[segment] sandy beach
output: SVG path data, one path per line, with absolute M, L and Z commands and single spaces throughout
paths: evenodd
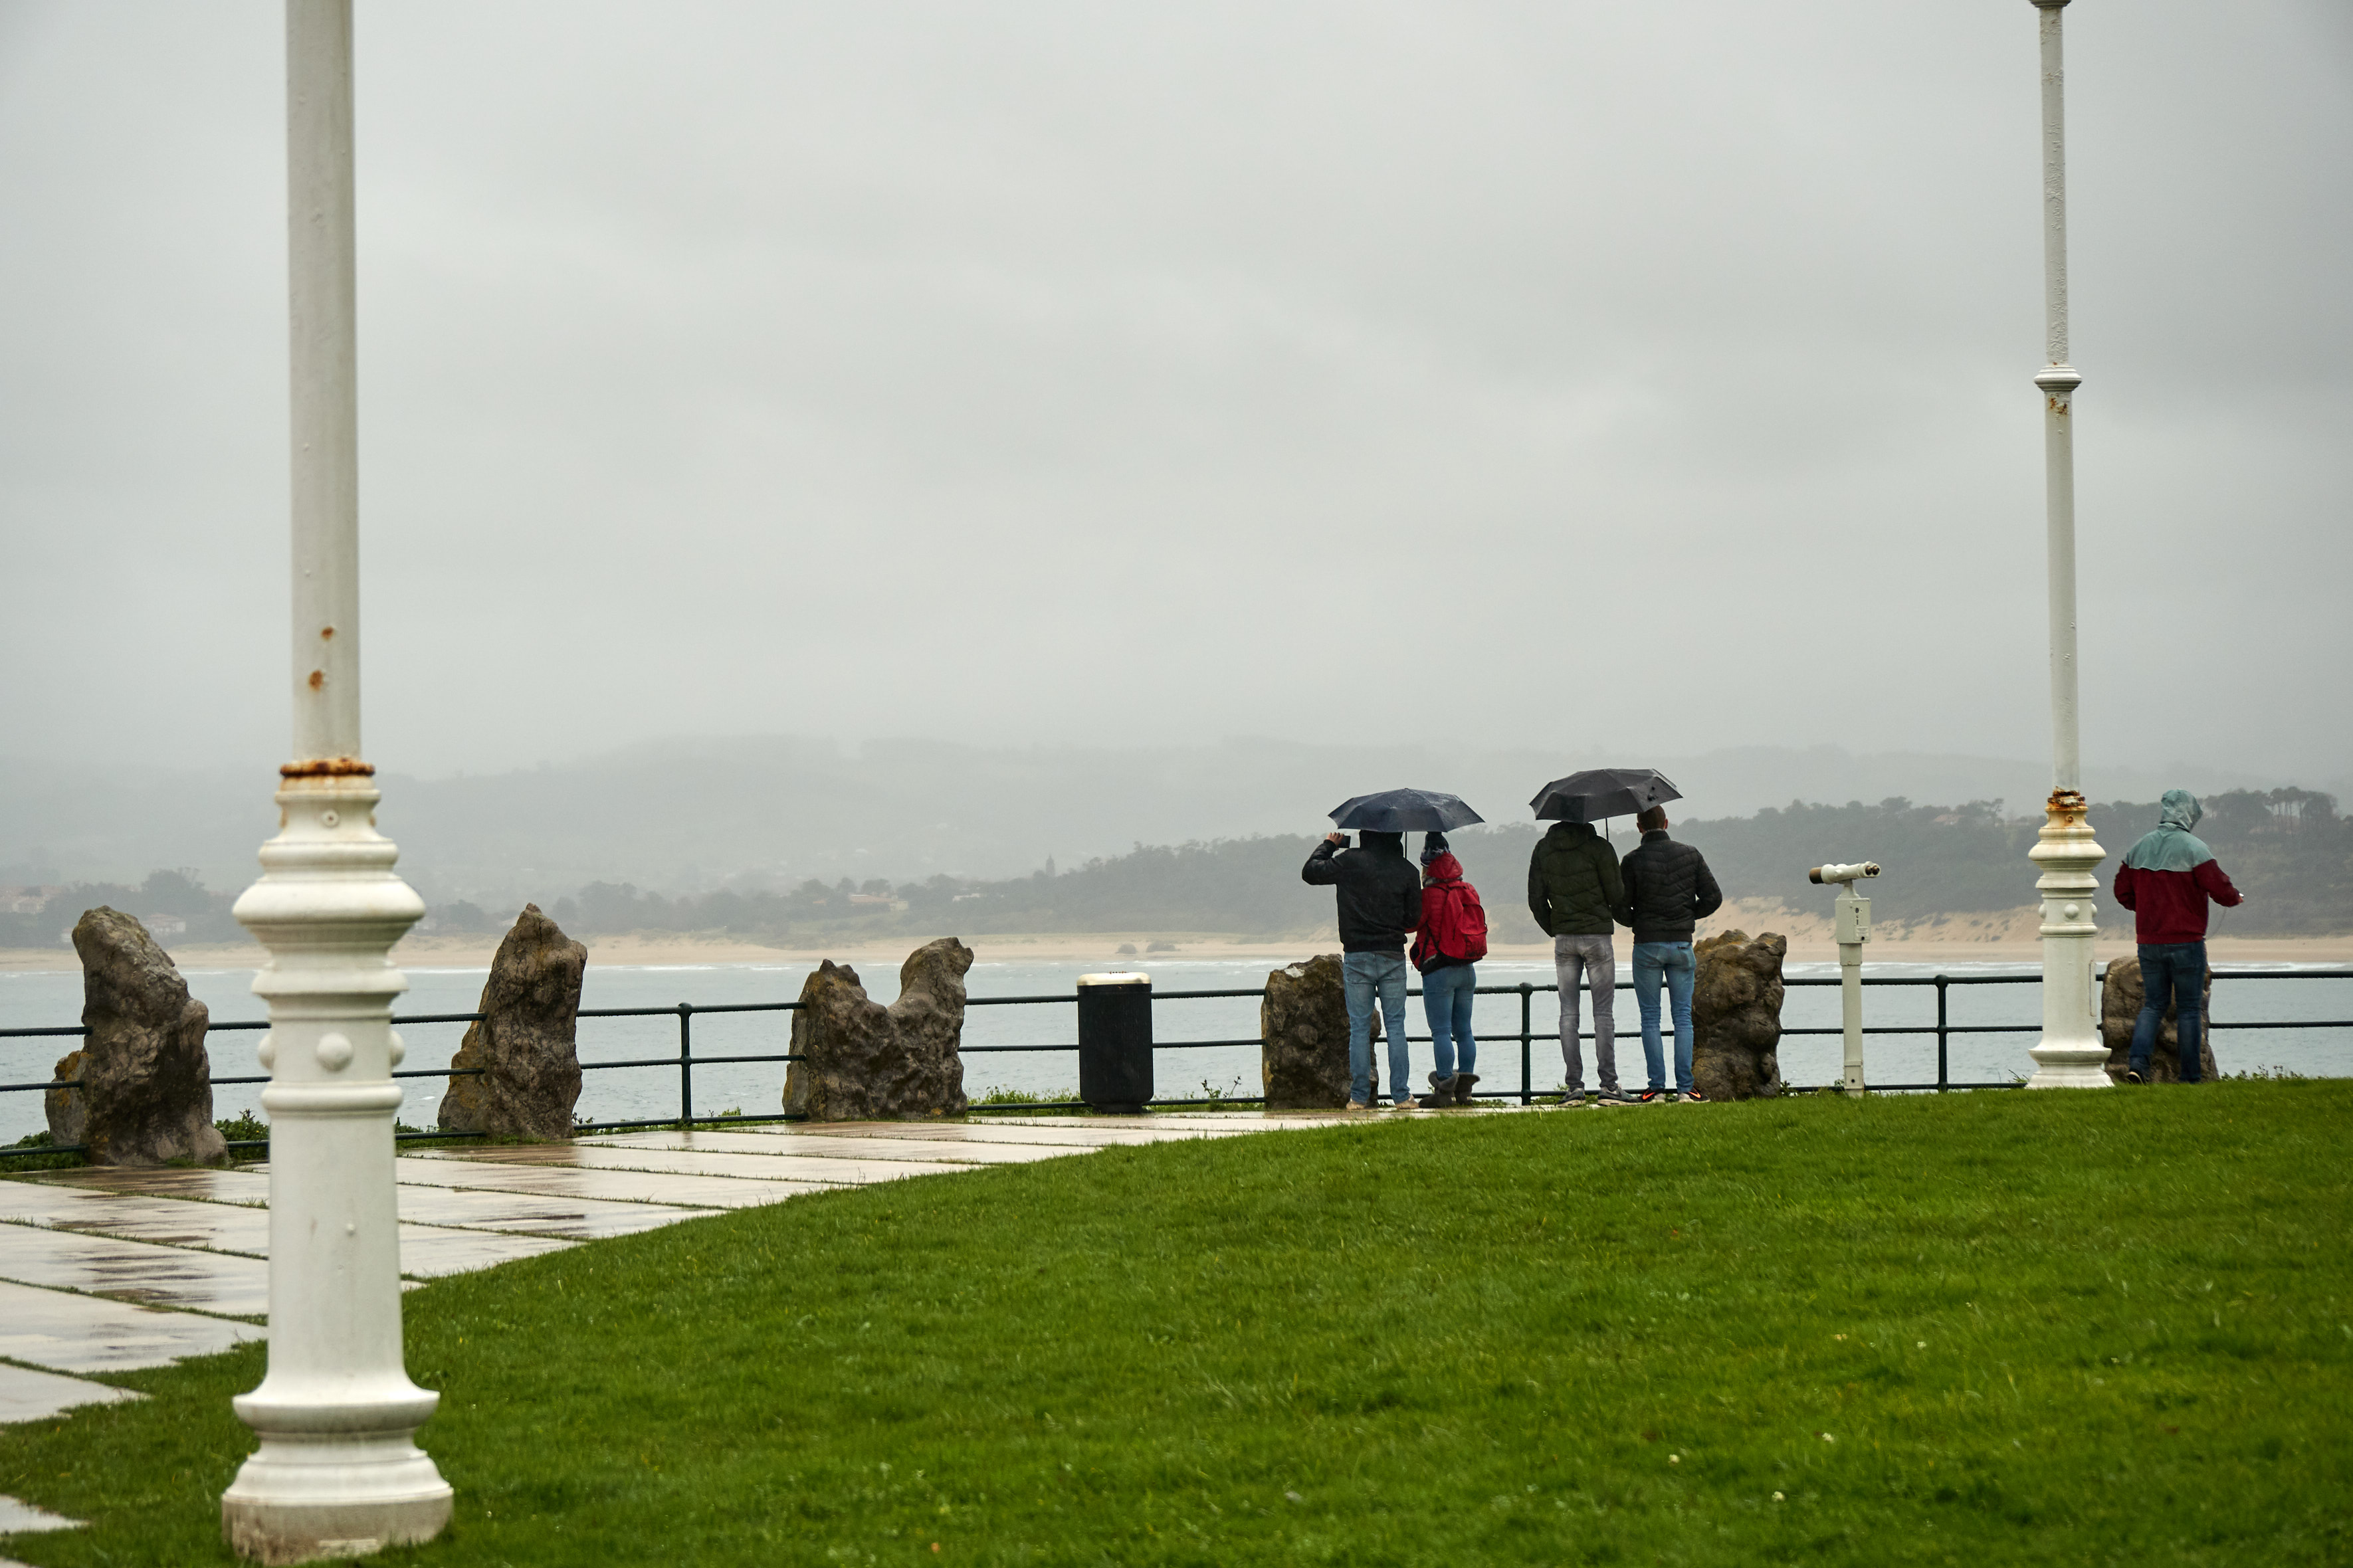
M 1330 929 L 1269 936 L 1196 932 L 983 934 L 965 938 L 981 962 L 1079 963 L 1148 970 L 1155 960 L 1263 961 L 1272 967 L 1337 948 L 1336 935 Z M 591 963 L 614 965 L 812 964 L 820 960 L 896 966 L 923 938 L 776 946 L 711 934 L 638 933 L 586 938 Z M 2029 909 L 1996 914 L 1947 917 L 1913 926 L 1889 921 L 1875 925 L 1866 960 L 1914 963 L 2031 963 L 2040 957 L 2036 910 Z M 1788 939 L 1791 962 L 1834 961 L 1828 913 L 1735 902 L 1701 925 L 1702 937 L 1730 929 L 1779 932 Z M 2238 963 L 2353 963 L 2353 936 L 2240 938 L 2227 934 L 2227 919 L 2210 941 L 2211 961 Z M 394 951 L 395 963 L 417 968 L 486 968 L 498 944 L 495 935 L 409 937 Z M 183 970 L 258 968 L 267 956 L 257 945 L 176 945 L 168 951 Z M 73 971 L 79 964 L 69 947 L 0 950 L 0 972 Z M 2094 948 L 2100 961 L 2132 955 L 2129 926 L 2105 929 Z M 1494 943 L 1490 957 L 1532 963 L 1550 958 L 1550 943 Z M 1628 958 L 1631 933 L 1620 932 L 1620 962 Z

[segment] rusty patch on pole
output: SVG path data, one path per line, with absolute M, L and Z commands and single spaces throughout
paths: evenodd
M 2079 791 L 2063 788 L 2054 790 L 2046 803 L 2046 816 L 2056 825 L 2065 826 L 2079 825 L 2084 820 L 2088 809 L 2085 798 Z
M 356 758 L 338 757 L 326 759 L 315 759 L 284 763 L 279 768 L 281 777 L 289 779 L 322 777 L 371 777 L 375 771 L 373 765 Z

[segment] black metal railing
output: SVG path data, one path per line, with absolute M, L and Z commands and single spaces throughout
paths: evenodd
M 803 1060 L 791 1051 L 699 1057 L 693 1051 L 692 1023 L 697 1016 L 797 1012 L 803 1004 L 788 1002 L 579 1009 L 580 1019 L 675 1016 L 679 1029 L 677 1055 L 580 1063 L 583 1072 L 677 1067 L 680 1076 L 677 1116 L 577 1122 L 575 1131 L 586 1132 L 714 1123 L 754 1124 L 796 1120 L 786 1114 L 698 1116 L 693 1107 L 694 1068 Z M 1864 989 L 1934 987 L 1936 1007 L 1933 1024 L 1865 1025 L 1865 1037 L 1934 1037 L 1937 1072 L 1934 1082 L 1871 1084 L 1875 1092 L 1921 1092 L 2016 1088 L 2024 1079 L 1957 1083 L 1950 1079 L 1949 1048 L 1953 1036 L 2040 1033 L 2040 1023 L 1954 1025 L 1948 1016 L 1950 987 L 2041 984 L 2039 973 L 2011 974 L 1905 976 L 1863 974 Z M 1534 997 L 1559 993 L 1557 984 L 1522 984 L 1474 987 L 1474 994 L 1517 996 L 1519 1003 L 1520 1088 L 1486 1095 L 1527 1105 L 1549 1091 L 1534 1088 L 1533 1043 L 1557 1038 L 1557 1029 L 1535 1029 Z M 2214 982 L 2353 979 L 2353 970 L 2216 970 Z M 2353 1019 L 2209 1020 L 2209 1029 L 2353 1029 Z M 1263 997 L 1264 987 L 1155 991 L 1153 1003 Z M 961 1055 L 1076 1053 L 1082 1047 L 1075 1042 L 961 1046 Z M 1077 1005 L 1077 993 L 966 998 L 966 1007 Z M 1162 1052 L 1261 1046 L 1260 1037 L 1157 1041 L 1153 1049 Z M 1156 1098 L 1150 1104 L 1166 1109 L 1263 1105 L 1263 1097 Z M 1085 1110 L 1083 1100 L 973 1104 L 975 1113 Z M 0 1028 L 0 1039 L 88 1036 L 84 1026 Z M 394 1026 L 479 1022 L 480 1013 L 396 1015 Z M 82 1152 L 86 1146 L 45 1144 L 0 1151 L 0 1160 Z M 479 1075 L 482 1068 L 445 1068 L 395 1070 L 394 1079 L 447 1079 Z M 0 1093 L 37 1092 L 81 1087 L 79 1079 L 0 1085 Z M 481 1136 L 461 1131 L 419 1131 L 396 1133 L 398 1142 L 443 1141 Z M 1785 987 L 1834 987 L 1842 984 L 1839 975 L 1784 976 Z M 1782 1027 L 1781 1037 L 1841 1037 L 1842 1026 Z M 267 1030 L 267 1021 L 241 1020 L 211 1024 L 208 1033 Z M 268 1075 L 214 1078 L 215 1088 L 268 1083 Z M 1783 1085 L 1786 1093 L 1838 1089 L 1841 1085 Z M 231 1149 L 267 1149 L 267 1139 L 230 1142 Z M 1429 1043 L 1430 1036 L 1408 1033 L 1408 1043 Z M 1614 990 L 1632 990 L 1631 980 L 1620 980 Z

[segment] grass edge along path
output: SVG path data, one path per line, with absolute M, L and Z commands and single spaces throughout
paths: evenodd
M 435 1282 L 406 1298 L 411 1373 L 445 1402 L 420 1438 L 458 1489 L 456 1522 L 440 1542 L 381 1561 L 463 1564 L 881 1563 L 2321 1563 L 2353 1559 L 2353 1299 L 2343 1137 L 2353 1084 L 2287 1082 L 2094 1093 L 1832 1099 L 1412 1121 L 1154 1146 L 812 1195 Z M 220 1563 L 216 1500 L 252 1443 L 227 1405 L 262 1370 L 257 1347 L 113 1381 L 153 1396 L 0 1434 L 0 1489 L 93 1525 L 0 1545 L 36 1565 Z

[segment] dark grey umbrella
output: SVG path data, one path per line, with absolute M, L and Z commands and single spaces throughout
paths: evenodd
M 1591 823 L 1620 816 L 1633 815 L 1651 805 L 1682 797 L 1678 788 L 1654 770 L 1608 768 L 1583 771 L 1548 784 L 1530 801 L 1535 818 Z
M 1349 799 L 1329 814 L 1339 830 L 1443 832 L 1484 820 L 1456 795 L 1413 789 L 1397 789 Z

